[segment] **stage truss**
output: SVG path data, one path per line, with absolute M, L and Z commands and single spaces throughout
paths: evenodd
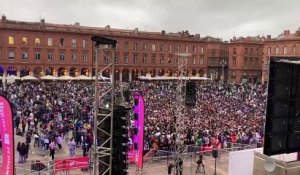
M 188 58 L 192 55 L 189 53 L 176 53 L 176 56 L 178 68 L 177 74 L 178 72 L 178 83 L 176 91 L 177 91 L 176 108 L 174 112 L 175 112 L 175 121 L 176 121 L 175 125 L 176 132 L 175 149 L 176 153 L 175 154 L 174 164 L 176 173 L 179 174 L 180 171 L 182 171 L 182 166 L 179 165 L 183 162 L 183 158 L 182 154 L 185 148 L 183 139 L 182 134 L 186 129 L 186 126 L 184 125 L 185 107 L 185 106 L 186 85 L 188 77 L 187 73 L 188 63 Z
M 115 84 L 114 80 L 115 62 L 114 57 L 115 59 L 115 52 L 116 48 L 110 45 L 94 45 L 95 63 L 95 92 L 94 96 L 95 100 L 94 107 L 95 111 L 94 118 L 94 147 L 93 174 L 97 175 L 101 172 L 98 172 L 99 167 L 101 167 L 103 172 L 101 175 L 112 174 L 112 159 L 113 137 L 112 139 L 113 133 L 113 117 L 115 94 Z M 103 68 L 98 69 L 99 63 L 99 55 L 103 55 L 105 57 L 109 60 L 109 64 Z M 106 71 L 110 69 L 111 75 L 110 79 L 102 79 L 102 72 Z M 104 126 L 106 120 L 110 120 L 110 131 L 108 132 L 101 128 L 101 126 Z M 98 135 L 104 135 L 108 138 L 102 141 L 98 146 Z M 107 89 L 100 94 L 99 91 L 99 87 L 102 87 L 104 85 Z M 109 163 L 102 160 L 106 158 L 109 159 Z M 102 110 L 98 111 L 97 109 L 106 109 L 107 113 Z

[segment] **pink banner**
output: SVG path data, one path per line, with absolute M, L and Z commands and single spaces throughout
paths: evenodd
M 75 169 L 88 168 L 89 166 L 89 158 L 87 157 L 78 157 L 76 158 L 67 159 L 61 160 L 55 160 L 55 172 L 69 170 Z
M 138 105 L 134 107 L 134 113 L 137 113 L 138 115 L 138 120 L 135 127 L 137 127 L 138 131 L 138 133 L 136 137 L 134 139 L 134 143 L 137 143 L 138 145 L 138 149 L 134 151 L 134 161 L 137 167 L 142 168 L 143 166 L 143 159 L 144 141 L 144 103 L 143 96 L 139 95 L 134 97 L 136 98 L 134 99 L 138 99 Z
M 14 143 L 13 130 L 13 126 L 12 111 L 9 103 L 4 97 L 0 96 L 0 130 L 2 145 L 2 155 L 3 157 L 2 166 L 0 170 L 0 174 L 3 175 L 14 175 Z

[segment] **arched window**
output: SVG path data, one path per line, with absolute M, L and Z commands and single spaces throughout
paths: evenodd
M 275 54 L 279 54 L 280 53 L 279 48 L 279 46 L 276 46 L 275 50 Z
M 284 46 L 283 53 L 286 54 L 287 54 L 287 46 Z
M 292 47 L 292 53 L 295 54 L 296 54 L 296 49 L 297 49 L 295 45 Z

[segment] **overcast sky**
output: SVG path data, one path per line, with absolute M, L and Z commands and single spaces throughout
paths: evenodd
M 81 25 L 102 27 L 109 25 L 113 28 L 133 29 L 137 27 L 139 30 L 148 31 L 157 31 L 166 30 L 166 32 L 176 32 L 184 30 L 188 30 L 191 34 L 199 33 L 203 36 L 209 35 L 226 39 L 232 38 L 234 36 L 251 36 L 272 34 L 272 36 L 276 36 L 281 33 L 287 28 L 294 32 L 300 25 L 300 0 L 0 0 L 0 13 L 5 14 L 7 19 L 36 22 L 43 18 L 49 23 L 72 24 L 78 21 Z

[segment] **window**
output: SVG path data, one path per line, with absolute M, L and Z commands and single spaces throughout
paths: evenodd
M 41 43 L 40 38 L 35 38 L 35 44 L 36 46 L 40 46 Z
M 275 49 L 275 54 L 279 54 L 280 53 L 279 48 L 279 47 L 278 45 Z
M 71 44 L 73 48 L 76 47 L 76 39 L 72 39 Z
M 143 54 L 143 64 L 146 64 L 147 62 L 147 54 Z
M 193 50 L 193 53 L 197 53 L 197 47 L 196 46 L 192 46 Z
M 255 66 L 258 67 L 259 65 L 258 58 L 256 56 L 255 61 Z
M 215 50 L 212 50 L 212 56 L 215 56 Z
M 179 52 L 180 52 L 180 45 L 177 45 L 176 51 Z
M 253 48 L 250 48 L 250 53 L 252 56 L 253 52 Z
M 164 45 L 162 43 L 160 46 L 160 52 L 164 52 Z
M 72 56 L 72 61 L 75 62 L 77 62 L 77 57 L 76 53 L 72 53 L 71 58 Z
M 36 61 L 40 61 L 41 57 L 40 52 L 36 52 L 35 57 Z
M 271 47 L 268 47 L 268 53 L 270 56 L 271 52 Z
M 195 66 L 196 62 L 196 56 L 193 56 L 193 63 Z
M 238 53 L 236 52 L 236 48 L 233 48 L 233 54 L 234 54 Z
M 143 50 L 146 51 L 147 49 L 147 43 L 144 43 L 143 46 Z
M 172 55 L 169 55 L 168 59 L 168 63 L 171 64 L 172 62 Z
M 88 54 L 87 53 L 83 53 L 83 62 L 86 63 L 88 62 Z
M 156 59 L 156 56 L 154 55 L 152 55 L 151 59 L 151 63 L 154 64 L 155 64 L 156 60 L 155 62 Z
M 134 63 L 135 64 L 139 63 L 138 62 L 138 55 L 136 54 L 133 55 Z
M 125 55 L 124 53 L 124 63 L 127 64 L 129 63 L 128 56 L 127 52 Z
M 22 54 L 22 60 L 27 60 L 28 59 L 28 55 L 27 51 L 23 51 Z
M 8 56 L 9 60 L 14 60 L 15 58 L 15 52 L 13 51 L 9 51 Z
M 14 43 L 14 37 L 13 36 L 9 36 L 8 39 L 8 43 L 9 45 L 13 45 Z
M 169 52 L 172 52 L 172 45 L 169 45 Z
M 200 56 L 200 65 L 203 65 L 204 63 L 204 56 Z
M 53 46 L 53 39 L 52 38 L 48 38 L 48 46 Z
M 245 51 L 244 51 L 246 55 L 248 52 L 248 48 L 245 48 Z
M 204 52 L 204 48 L 205 47 L 201 46 L 200 53 L 203 54 Z
M 124 48 L 127 52 L 128 48 L 128 44 L 127 40 L 124 44 Z
M 87 47 L 87 42 L 88 41 L 84 40 L 82 42 L 82 47 L 85 48 Z
M 134 51 L 137 51 L 138 49 L 138 43 L 134 43 Z
M 186 53 L 189 52 L 189 47 L 187 46 L 185 46 L 185 51 Z
M 233 57 L 233 63 L 232 61 L 233 66 L 236 66 L 236 57 Z
M 248 59 L 249 58 L 245 57 L 244 64 L 244 66 L 248 65 Z
M 286 54 L 287 54 L 287 46 L 284 46 L 283 53 Z
M 259 53 L 259 49 L 257 47 L 255 55 L 257 56 Z
M 64 53 L 65 52 L 61 52 L 60 55 L 60 61 L 64 61 L 65 58 Z
M 152 47 L 152 51 L 155 51 L 156 49 L 155 43 L 154 45 L 153 43 L 151 49 Z
M 53 53 L 52 52 L 48 52 L 48 62 L 51 62 L 53 59 Z
M 27 45 L 27 38 L 26 37 L 22 37 L 22 45 Z
M 115 64 L 118 64 L 119 62 L 119 54 L 117 52 L 115 55 Z
M 64 47 L 65 45 L 65 43 L 64 38 L 60 38 L 60 47 Z
M 160 57 L 160 64 L 164 64 L 164 56 L 162 54 Z
M 107 64 L 109 63 L 109 60 L 107 54 L 109 53 L 105 53 L 104 58 L 104 63 Z
M 295 54 L 296 52 L 296 48 L 295 44 L 292 48 L 292 53 Z

